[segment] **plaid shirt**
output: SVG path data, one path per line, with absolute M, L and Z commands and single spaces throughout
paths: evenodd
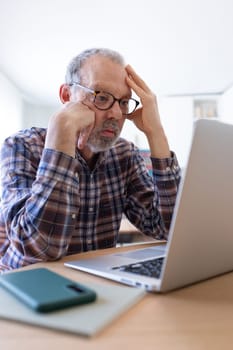
M 132 143 L 120 138 L 114 146 L 106 152 L 100 153 L 94 169 L 90 170 L 86 163 L 77 151 L 76 159 L 59 151 L 44 148 L 46 129 L 38 128 L 32 128 L 18 133 L 10 137 L 4 142 L 1 153 L 1 170 L 2 192 L 0 218 L 0 271 L 12 269 L 38 262 L 58 259 L 66 255 L 85 251 L 112 247 L 116 245 L 120 225 L 123 213 L 143 233 L 157 239 L 167 238 L 178 187 L 180 176 L 180 170 L 174 152 L 171 158 L 161 159 L 152 158 L 153 177 L 149 174 L 144 161 L 139 151 Z

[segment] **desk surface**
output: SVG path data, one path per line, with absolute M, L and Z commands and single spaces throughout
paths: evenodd
M 172 349 L 187 350 L 232 349 L 233 337 L 233 272 L 167 294 L 148 294 L 137 304 L 107 327 L 102 333 L 91 339 L 87 339 L 82 337 L 21 324 L 14 322 L 0 320 L 0 348 L 7 350 L 39 350 L 43 349 L 60 350 L 76 349 L 87 350 L 119 350 L 126 346 L 129 350 Z M 36 264 L 26 268 L 46 267 L 80 282 L 94 282 L 106 284 L 115 283 L 104 279 L 64 267 L 63 263 L 74 258 L 74 255 L 57 262 Z M 108 253 L 115 249 L 109 249 L 104 251 L 90 252 L 78 255 L 78 259 Z M 116 248 L 122 251 L 126 248 Z

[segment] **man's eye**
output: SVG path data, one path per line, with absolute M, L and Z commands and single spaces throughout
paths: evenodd
M 99 94 L 96 96 L 96 100 L 101 103 L 105 103 L 109 101 L 109 96 L 104 94 Z
M 124 107 L 128 107 L 129 103 L 129 100 L 128 99 L 125 99 L 121 100 L 121 106 Z

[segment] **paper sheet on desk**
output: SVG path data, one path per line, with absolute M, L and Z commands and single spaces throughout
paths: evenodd
M 97 292 L 97 300 L 89 304 L 74 307 L 59 311 L 53 312 L 46 314 L 41 314 L 31 310 L 0 286 L 0 318 L 4 319 L 13 320 L 33 325 L 49 328 L 60 331 L 64 331 L 86 336 L 93 336 L 102 330 L 115 319 L 141 299 L 146 294 L 143 290 L 131 287 L 110 285 L 100 285 L 86 284 Z

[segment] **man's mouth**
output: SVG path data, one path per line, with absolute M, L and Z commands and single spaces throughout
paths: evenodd
M 108 137 L 110 138 L 115 137 L 116 133 L 116 131 L 110 128 L 106 128 L 102 130 L 101 133 L 102 136 Z

